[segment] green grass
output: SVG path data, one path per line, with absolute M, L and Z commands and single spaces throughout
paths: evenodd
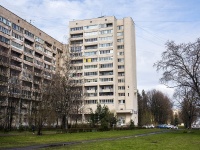
M 161 131 L 158 129 L 153 129 L 145 130 L 147 129 L 143 129 L 139 130 L 132 130 L 116 131 L 96 132 L 90 132 L 66 134 L 54 134 L 56 133 L 52 131 L 48 132 L 42 132 L 45 133 L 41 136 L 34 135 L 30 132 L 21 132 L 23 133 L 15 132 L 11 132 L 6 134 L 0 133 L 0 148 L 17 147 L 27 146 L 34 145 L 44 144 L 51 143 L 55 143 L 73 141 L 88 140 L 92 139 L 105 138 L 117 137 L 124 136 L 139 134 L 151 132 L 156 131 Z
M 189 132 L 185 133 L 182 131 L 175 131 L 177 132 L 164 133 L 162 134 L 152 135 L 141 137 L 119 140 L 99 142 L 83 144 L 79 144 L 74 146 L 66 147 L 65 146 L 61 147 L 57 147 L 56 149 L 63 150 L 62 149 L 79 150 L 124 150 L 128 149 L 133 150 L 200 150 L 200 131 Z

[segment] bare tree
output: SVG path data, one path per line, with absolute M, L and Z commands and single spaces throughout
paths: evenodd
M 78 115 L 82 115 L 80 113 L 80 109 L 83 103 L 83 99 L 84 97 L 82 87 L 82 80 L 78 75 L 77 71 L 76 66 L 74 66 L 70 57 L 68 54 L 64 54 L 66 55 L 63 55 L 63 65 L 60 69 L 60 71 L 56 73 L 53 79 L 52 85 L 51 88 L 54 100 L 54 106 L 56 107 L 56 111 L 61 120 L 61 126 L 63 130 L 68 129 L 68 121 Z
M 186 128 L 191 128 L 191 124 L 195 121 L 198 114 L 198 110 L 199 110 L 197 106 L 198 102 L 198 98 L 197 93 L 190 88 L 186 87 L 182 88 L 176 89 L 174 96 L 177 100 L 181 111 L 180 114 L 181 114 L 181 118 L 183 121 Z
M 183 44 L 176 45 L 173 41 L 169 42 L 166 43 L 167 50 L 166 51 L 162 53 L 162 59 L 154 64 L 155 67 L 157 67 L 157 71 L 162 70 L 164 71 L 161 79 L 160 80 L 161 82 L 169 87 L 183 88 L 185 87 L 190 88 L 197 94 L 198 98 L 198 105 L 200 105 L 200 55 L 200 39 L 197 39 L 197 41 L 193 43 Z

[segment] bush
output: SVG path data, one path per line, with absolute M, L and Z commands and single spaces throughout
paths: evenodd
M 130 127 L 130 129 L 134 129 L 135 127 L 134 122 L 131 118 L 130 123 L 129 129 Z

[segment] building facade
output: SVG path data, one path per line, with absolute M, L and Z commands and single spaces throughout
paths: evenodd
M 33 101 L 37 100 L 39 93 L 41 83 L 48 84 L 49 80 L 51 80 L 53 74 L 56 72 L 60 62 L 59 56 L 63 53 L 63 44 L 53 38 L 47 34 L 26 21 L 16 15 L 8 10 L 1 6 L 0 7 L 0 105 L 1 121 L 12 122 L 14 126 L 19 126 L 19 122 L 23 125 L 28 125 L 28 109 Z M 13 119 L 9 121 L 5 121 L 4 119 Z M 13 115 L 7 116 L 12 113 Z
M 86 121 L 91 108 L 96 111 L 96 104 L 107 105 L 111 112 L 113 112 L 117 115 L 118 121 L 118 125 L 127 125 L 132 119 L 136 125 L 138 122 L 137 90 L 136 71 L 136 59 L 135 36 L 135 32 L 134 23 L 131 18 L 127 17 L 119 20 L 114 17 L 100 17 L 98 18 L 85 20 L 71 21 L 69 24 L 69 50 L 71 54 L 72 60 L 72 64 L 79 70 L 73 74 L 73 77 L 76 77 L 78 83 L 82 83 L 85 94 L 84 107 L 84 115 Z

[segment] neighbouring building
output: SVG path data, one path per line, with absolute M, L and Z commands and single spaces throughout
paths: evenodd
M 69 50 L 71 54 L 72 59 L 72 63 L 78 68 L 78 72 L 74 73 L 73 76 L 76 77 L 78 83 L 82 83 L 83 89 L 86 93 L 84 103 L 84 117 L 87 121 L 89 117 L 90 107 L 94 111 L 98 103 L 102 105 L 107 105 L 111 111 L 117 115 L 118 120 L 118 125 L 125 125 L 129 123 L 131 119 L 132 119 L 136 125 L 138 121 L 137 87 L 136 72 L 136 59 L 135 36 L 135 29 L 133 20 L 129 17 L 124 18 L 119 20 L 112 16 L 110 17 L 106 17 L 102 16 L 102 17 L 92 19 L 71 21 L 69 23 Z
M 48 84 L 49 80 L 51 80 L 52 76 L 57 70 L 58 66 L 60 65 L 60 61 L 59 57 L 63 51 L 63 44 L 58 41 L 47 34 L 5 8 L 0 5 L 0 105 L 1 121 L 3 121 L 3 116 L 6 119 L 12 119 L 12 126 L 19 126 L 19 121 L 24 125 L 28 125 L 28 109 L 33 101 L 37 100 L 37 96 L 36 98 L 35 95 L 39 95 L 40 83 Z M 4 114 L 10 114 L 13 113 L 13 116 L 4 116 Z

